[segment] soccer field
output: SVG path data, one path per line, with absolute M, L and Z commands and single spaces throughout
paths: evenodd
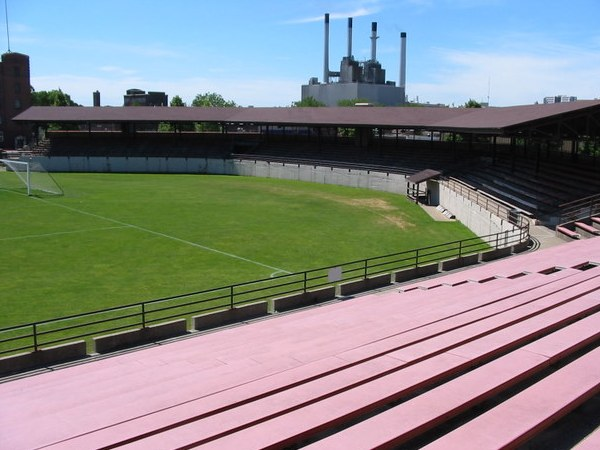
M 0 303 L 0 327 L 32 322 L 279 275 L 473 237 L 472 233 L 458 222 L 435 222 L 419 207 L 402 196 L 354 188 L 270 179 L 227 176 L 69 173 L 53 175 L 64 191 L 64 196 L 29 197 L 13 190 L 0 190 L 1 232 L 0 270 L 3 285 Z

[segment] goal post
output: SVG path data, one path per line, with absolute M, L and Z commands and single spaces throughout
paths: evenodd
M 50 174 L 44 168 L 40 162 L 33 160 L 28 161 L 4 159 L 0 159 L 0 188 L 13 190 L 26 191 L 27 195 L 39 195 L 43 194 L 48 195 L 63 195 L 62 189 Z

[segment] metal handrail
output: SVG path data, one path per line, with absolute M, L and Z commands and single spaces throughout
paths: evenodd
M 330 286 L 337 286 L 341 283 L 428 264 L 439 261 L 474 254 L 494 248 L 500 248 L 519 244 L 529 237 L 527 228 L 521 229 L 517 227 L 512 230 L 488 235 L 352 261 L 340 264 L 210 289 L 182 294 L 79 314 L 0 329 L 0 356 L 29 351 L 36 351 L 52 346 L 131 329 L 145 328 L 152 325 L 220 310 Z M 328 279 L 329 271 L 339 266 L 342 270 L 342 280 L 333 282 Z
M 439 179 L 442 184 L 446 184 L 448 188 L 500 218 L 508 221 L 518 228 L 529 228 L 529 222 L 517 208 L 511 207 L 470 186 L 463 182 L 451 177 Z
M 560 215 L 559 224 L 563 224 L 600 214 L 600 194 L 596 194 L 581 199 L 559 205 Z

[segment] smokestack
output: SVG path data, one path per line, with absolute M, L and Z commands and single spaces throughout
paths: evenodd
M 399 87 L 405 90 L 406 84 L 406 42 L 407 32 L 401 32 L 401 44 L 400 67 L 400 74 Z
M 378 37 L 377 34 L 377 22 L 372 22 L 371 51 L 371 61 L 374 62 L 376 61 L 376 41 Z
M 100 93 L 97 89 L 94 93 L 93 91 L 93 106 L 95 107 L 99 107 L 101 106 L 100 97 Z
M 348 18 L 348 33 L 347 54 L 348 58 L 352 58 L 352 32 L 353 20 L 352 18 Z
M 324 23 L 325 27 L 324 29 L 325 33 L 324 42 L 324 61 L 323 78 L 323 82 L 327 84 L 329 83 L 329 15 L 330 14 L 326 13 L 324 19 Z

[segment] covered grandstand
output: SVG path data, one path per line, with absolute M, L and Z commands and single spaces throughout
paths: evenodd
M 237 159 L 322 164 L 338 167 L 357 166 L 409 175 L 419 170 L 430 169 L 442 172 L 445 177 L 453 177 L 512 206 L 533 218 L 552 225 L 563 223 L 562 210 L 572 210 L 573 203 L 593 197 L 592 208 L 600 191 L 600 100 L 495 108 L 431 108 L 427 107 L 323 108 L 212 108 L 176 107 L 31 107 L 14 119 L 32 125 L 31 143 L 34 150 L 50 157 L 198 158 Z M 188 132 L 197 123 L 210 124 L 212 132 Z M 46 129 L 50 123 L 71 131 L 37 132 Z M 136 171 L 128 165 L 111 164 L 125 171 Z M 172 131 L 158 132 L 159 124 L 168 125 Z M 65 165 L 55 170 L 73 170 Z

